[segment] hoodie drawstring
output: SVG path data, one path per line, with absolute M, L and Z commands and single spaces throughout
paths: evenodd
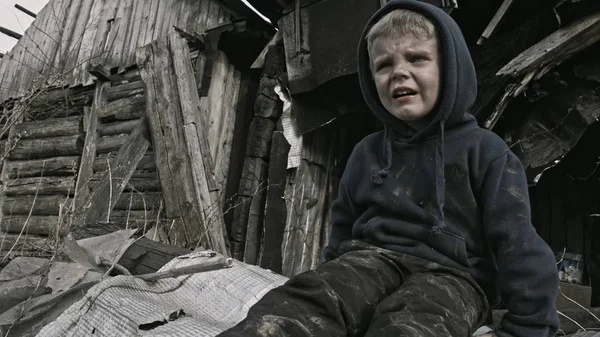
M 445 191 L 444 157 L 444 127 L 445 123 L 443 119 L 439 123 L 439 131 L 440 135 L 435 154 L 434 160 L 435 188 L 435 192 L 437 204 L 438 215 L 436 223 L 432 226 L 431 230 L 434 235 L 440 235 L 442 228 L 443 230 L 446 226 L 444 219 Z M 378 185 L 381 185 L 390 172 L 392 166 L 393 146 L 393 142 L 392 131 L 385 125 L 384 132 L 384 149 L 386 165 L 384 168 L 371 175 L 372 182 Z
M 439 221 L 432 227 L 432 231 L 435 235 L 439 235 L 442 229 L 446 227 L 444 219 L 445 191 L 444 159 L 444 122 L 443 118 L 440 122 L 440 135 L 439 140 L 435 154 L 435 161 L 434 165 L 435 171 L 435 186 L 438 211 L 438 217 Z
M 392 166 L 392 147 L 393 145 L 392 132 L 386 125 L 384 128 L 384 146 L 385 154 L 386 166 L 377 172 L 371 175 L 372 182 L 378 185 L 382 184 L 384 180 L 388 175 Z

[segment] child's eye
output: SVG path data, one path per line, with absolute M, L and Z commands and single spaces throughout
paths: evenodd
M 416 56 L 411 59 L 411 62 L 415 63 L 418 62 L 422 62 L 427 60 L 427 58 L 423 56 Z

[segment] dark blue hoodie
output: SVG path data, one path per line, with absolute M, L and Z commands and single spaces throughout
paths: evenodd
M 385 130 L 369 135 L 355 146 L 340 183 L 339 195 L 332 207 L 332 229 L 329 243 L 324 252 L 325 261 L 337 258 L 340 241 L 358 239 L 385 248 L 419 257 L 458 269 L 468 271 L 484 290 L 492 304 L 501 298 L 509 310 L 502 320 L 498 336 L 540 337 L 555 336 L 559 322 L 554 302 L 558 289 L 558 276 L 553 255 L 547 244 L 538 236 L 531 222 L 527 184 L 523 168 L 519 160 L 497 135 L 480 127 L 468 112 L 476 97 L 477 85 L 474 67 L 466 44 L 457 24 L 440 8 L 416 1 L 391 1 L 378 11 L 370 20 L 361 39 L 358 52 L 359 76 L 363 96 L 371 110 L 385 125 Z M 389 113 L 380 102 L 372 79 L 365 35 L 369 28 L 385 14 L 400 7 L 424 14 L 435 25 L 441 56 L 440 93 L 437 105 L 429 116 L 430 124 L 418 132 Z

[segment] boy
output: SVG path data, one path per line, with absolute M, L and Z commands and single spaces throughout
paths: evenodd
M 270 292 L 251 308 L 247 318 L 222 336 L 467 336 L 490 319 L 490 306 L 501 298 L 508 309 L 495 336 L 539 337 L 554 336 L 559 322 L 554 304 L 558 286 L 558 276 L 552 252 L 531 225 L 527 186 L 523 169 L 519 161 L 502 140 L 491 132 L 478 127 L 473 117 L 467 113 L 475 99 L 477 86 L 474 68 L 466 44 L 456 23 L 440 9 L 421 2 L 402 0 L 389 2 L 371 18 L 360 41 L 358 58 L 361 89 L 369 107 L 385 126 L 385 130 L 368 136 L 354 148 L 340 183 L 339 195 L 332 208 L 332 230 L 329 243 L 324 252 L 325 262 L 315 270 L 294 277 L 283 286 Z

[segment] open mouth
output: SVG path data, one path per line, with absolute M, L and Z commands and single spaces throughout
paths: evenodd
M 392 96 L 395 99 L 400 99 L 398 98 L 408 97 L 416 95 L 416 92 L 412 90 L 397 90 L 399 91 L 395 91 Z

